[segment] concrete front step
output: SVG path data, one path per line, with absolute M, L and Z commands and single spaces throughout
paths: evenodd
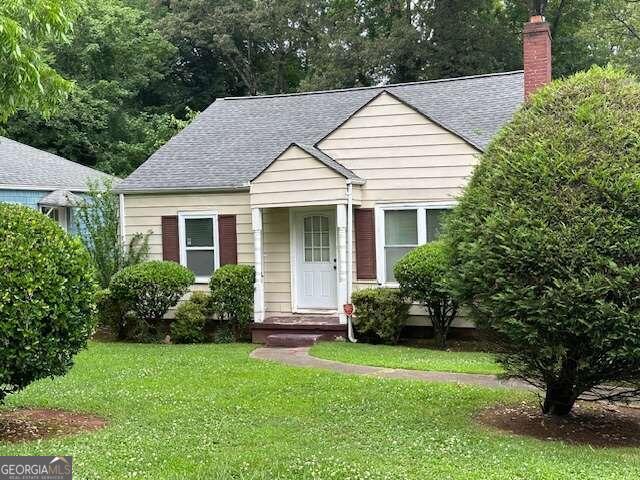
M 316 334 L 283 333 L 282 333 L 280 334 L 272 334 L 266 337 L 266 347 L 286 347 L 290 348 L 297 347 L 304 347 L 311 346 L 318 342 L 321 339 L 322 335 Z

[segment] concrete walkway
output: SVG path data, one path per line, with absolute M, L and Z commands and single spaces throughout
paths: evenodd
M 531 385 L 517 380 L 502 380 L 493 375 L 423 371 L 403 369 L 399 369 L 349 364 L 331 360 L 322 359 L 309 355 L 310 347 L 299 347 L 295 348 L 258 348 L 249 355 L 253 358 L 270 361 L 296 366 L 322 369 L 347 374 L 364 375 L 382 378 L 415 380 L 429 382 L 440 382 L 482 386 L 486 387 L 534 389 Z

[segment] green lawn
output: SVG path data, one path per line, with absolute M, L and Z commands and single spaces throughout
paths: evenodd
M 398 346 L 373 345 L 361 343 L 354 344 L 341 342 L 322 342 L 311 348 L 311 355 L 321 358 L 356 364 L 385 367 L 432 371 L 467 373 L 497 374 L 503 371 L 495 362 L 494 357 L 491 353 L 475 352 L 444 351 L 428 349 Z
M 283 366 L 247 358 L 251 345 L 160 346 L 156 345 L 92 344 L 65 378 L 41 381 L 9 399 L 9 406 L 44 406 L 94 412 L 109 419 L 110 425 L 104 430 L 67 438 L 27 444 L 0 445 L 0 455 L 74 455 L 75 479 L 119 479 L 130 478 L 161 479 L 492 479 L 636 479 L 640 474 L 640 449 L 597 450 L 507 436 L 475 426 L 470 420 L 474 411 L 494 402 L 520 401 L 528 394 L 523 392 L 350 376 L 323 371 Z

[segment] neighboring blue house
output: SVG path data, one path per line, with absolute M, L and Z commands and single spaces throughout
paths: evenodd
M 9 202 L 22 204 L 38 210 L 56 220 L 64 229 L 72 232 L 76 231 L 73 215 L 73 205 L 88 188 L 88 182 L 106 179 L 116 180 L 114 177 L 58 156 L 0 136 L 0 202 Z

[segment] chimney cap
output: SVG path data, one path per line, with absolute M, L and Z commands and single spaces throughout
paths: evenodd
M 530 23 L 543 23 L 547 21 L 543 15 L 532 15 L 530 18 Z

